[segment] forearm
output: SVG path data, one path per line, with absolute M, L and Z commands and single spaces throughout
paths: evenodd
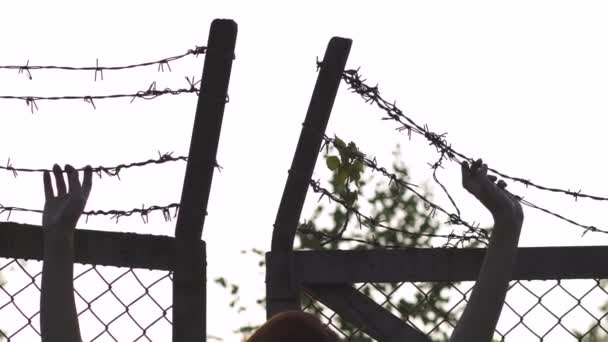
M 77 342 L 81 341 L 75 304 L 73 286 L 74 241 L 73 234 L 48 234 L 45 230 L 44 245 L 44 257 L 42 277 L 41 310 L 40 316 L 42 336 L 42 342 Z
M 451 337 L 450 342 L 471 341 L 489 342 L 492 338 L 494 330 L 502 309 L 516 259 L 518 242 L 521 229 L 521 223 L 516 223 L 511 220 L 495 219 L 495 226 L 474 288 L 467 305 Z

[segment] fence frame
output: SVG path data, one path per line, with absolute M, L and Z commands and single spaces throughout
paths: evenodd
M 76 229 L 75 234 L 75 250 L 74 263 L 108 266 L 142 268 L 154 270 L 171 271 L 174 267 L 174 256 L 172 252 L 175 248 L 175 239 L 167 236 L 150 235 L 92 230 L 84 230 Z M 10 258 L 43 261 L 43 231 L 41 226 L 8 222 L 0 222 L 0 258 Z M 204 244 L 201 240 L 201 248 L 204 248 Z
M 216 157 L 236 42 L 237 24 L 230 19 L 216 19 L 211 23 L 195 118 L 175 232 L 175 237 L 79 229 L 75 230 L 75 263 L 157 270 L 173 271 L 173 341 L 180 342 L 206 341 L 206 253 L 205 242 L 201 239 L 213 174 L 217 165 Z M 43 230 L 41 226 L 0 221 L 0 257 L 43 261 Z
M 279 207 L 273 230 L 271 250 L 278 257 L 266 261 L 271 263 L 267 268 L 266 276 L 267 312 L 268 318 L 279 312 L 300 309 L 300 298 L 299 285 L 295 280 L 295 276 L 293 264 L 293 242 L 306 195 L 322 141 L 346 63 L 352 43 L 350 39 L 333 37 L 328 44 L 319 72 L 297 146 Z
M 476 281 L 486 250 L 482 248 L 449 249 L 443 248 L 412 248 L 381 250 L 345 250 L 301 251 L 293 250 L 293 243 L 303 204 L 339 84 L 334 83 L 343 73 L 351 41 L 346 39 L 333 37 L 328 45 L 295 153 L 274 226 L 271 251 L 266 253 L 267 317 L 289 310 L 300 310 L 300 291 L 303 290 L 374 339 L 382 341 L 399 341 L 428 342 L 429 338 L 354 288 L 352 283 L 379 282 L 443 282 Z M 537 247 L 519 248 L 512 280 L 586 279 L 593 278 L 608 278 L 608 246 L 584 246 L 580 247 Z M 319 89 L 325 90 L 320 95 Z
M 193 127 L 191 142 L 177 221 L 175 231 L 175 264 L 173 284 L 173 342 L 198 342 L 206 339 L 206 249 L 200 245 L 213 174 L 217 164 L 216 157 L 235 48 L 237 32 L 237 25 L 233 20 L 217 19 L 211 23 L 201 85 Z

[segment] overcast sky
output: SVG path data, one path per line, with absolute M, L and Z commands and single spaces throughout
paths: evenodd
M 608 196 L 604 150 L 608 92 L 607 5 L 601 1 L 458 1 L 393 2 L 389 1 L 317 1 L 289 2 L 249 1 L 193 2 L 107 1 L 95 5 L 74 1 L 22 1 L 4 3 L 0 16 L 0 65 L 54 65 L 93 66 L 97 58 L 102 66 L 132 64 L 180 54 L 207 41 L 209 25 L 214 18 L 233 18 L 239 25 L 236 52 L 218 155 L 223 170 L 215 175 L 203 236 L 208 247 L 208 333 L 234 341 L 231 331 L 246 322 L 261 323 L 265 314 L 257 309 L 237 317 L 228 307 L 229 295 L 210 281 L 220 275 L 240 283 L 249 306 L 264 293 L 264 279 L 255 257 L 240 255 L 242 249 L 269 249 L 274 219 L 316 77 L 315 57 L 322 57 L 328 41 L 333 35 L 354 39 L 347 67 L 360 69 L 371 84 L 380 84 L 380 91 L 420 124 L 426 123 L 436 133 L 448 132 L 447 140 L 457 149 L 472 157 L 481 157 L 497 170 L 545 185 Z M 157 151 L 187 156 L 196 102 L 196 95 L 165 96 L 152 101 L 122 99 L 97 101 L 95 110 L 84 101 L 37 101 L 38 109 L 32 114 L 23 100 L 0 100 L 0 164 L 9 159 L 14 167 L 46 168 L 57 162 L 61 164 L 108 166 L 157 157 Z M 155 80 L 159 89 L 188 87 L 184 76 L 200 78 L 204 57 L 199 55 L 171 63 L 172 72 L 158 73 L 155 67 L 104 73 L 104 80 L 94 82 L 94 72 L 32 71 L 33 80 L 12 70 L 0 70 L 0 95 L 44 96 L 131 93 L 146 89 Z M 414 182 L 432 184 L 429 166 L 438 156 L 422 138 L 398 133 L 394 122 L 380 120 L 382 113 L 362 101 L 342 84 L 326 134 L 356 141 L 363 152 L 377 157 L 381 164 L 389 165 L 394 146 L 399 142 Z M 185 162 L 125 170 L 120 178 L 95 178 L 87 209 L 126 209 L 179 202 Z M 590 233 L 581 238 L 582 230 L 525 207 L 525 222 L 519 246 L 593 245 L 606 243 L 606 235 Z M 510 183 L 508 188 L 534 202 L 584 223 L 608 229 L 602 203 L 532 190 Z M 18 178 L 1 172 L 1 205 L 43 208 L 42 174 L 20 174 Z M 173 235 L 174 222 L 166 223 L 157 212 L 146 226 L 136 217 L 115 222 L 103 217 L 79 223 L 81 228 Z M 453 164 L 439 172 L 468 220 L 490 225 L 490 216 L 461 187 L 457 165 Z M 41 216 L 13 213 L 10 220 L 40 224 Z M 310 195 L 303 218 L 308 217 L 317 197 Z M 435 190 L 437 203 L 448 206 L 447 198 Z M 316 177 L 326 175 L 319 166 Z

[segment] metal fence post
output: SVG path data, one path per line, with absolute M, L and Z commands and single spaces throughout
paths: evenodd
M 301 212 L 325 131 L 331 112 L 352 43 L 350 39 L 334 37 L 329 42 L 318 76 L 305 119 L 284 190 L 274 226 L 271 250 L 274 255 L 280 254 L 282 258 L 275 258 L 271 264 L 267 265 L 267 316 L 270 317 L 279 312 L 291 309 L 300 309 L 300 301 L 299 284 L 296 280 L 293 270 L 293 243 Z
M 217 150 L 235 46 L 238 27 L 234 21 L 215 19 L 211 25 L 209 36 L 192 136 L 181 199 L 181 203 L 175 230 L 176 245 L 175 252 L 175 269 L 173 281 L 173 342 L 198 342 L 206 340 L 206 259 L 204 243 L 201 248 L 201 238 L 216 159 Z

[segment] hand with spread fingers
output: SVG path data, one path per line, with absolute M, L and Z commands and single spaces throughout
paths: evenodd
M 75 241 L 74 234 L 76 225 L 85 207 L 92 185 L 92 170 L 90 166 L 85 167 L 82 185 L 79 180 L 77 171 L 70 165 L 65 166 L 69 189 L 66 185 L 61 168 L 56 163 L 52 171 L 55 178 L 57 195 L 54 195 L 50 172 L 44 172 L 43 178 L 45 198 L 43 217 L 44 249 L 40 304 L 40 322 L 42 342 L 81 342 L 77 311 L 75 306 L 73 282 L 73 269 L 75 249 Z
M 488 169 L 487 165 L 483 163 L 480 158 L 470 166 L 466 161 L 461 164 L 462 172 L 462 179 L 463 187 L 480 201 L 492 214 L 496 218 L 510 218 L 520 222 L 523 222 L 523 211 L 519 200 L 512 194 L 506 190 L 506 183 L 500 179 L 497 183 L 497 178 L 487 174 Z
M 51 181 L 51 177 L 49 172 L 45 172 L 43 176 L 45 196 L 45 202 L 43 214 L 43 226 L 50 231 L 74 232 L 73 231 L 83 211 L 90 193 L 92 184 L 92 170 L 90 166 L 86 167 L 84 171 L 84 177 L 82 185 L 79 180 L 77 171 L 70 165 L 65 165 L 65 171 L 67 175 L 69 190 L 66 187 L 61 168 L 56 163 L 53 168 L 53 172 L 56 183 L 57 196 L 54 196 Z

